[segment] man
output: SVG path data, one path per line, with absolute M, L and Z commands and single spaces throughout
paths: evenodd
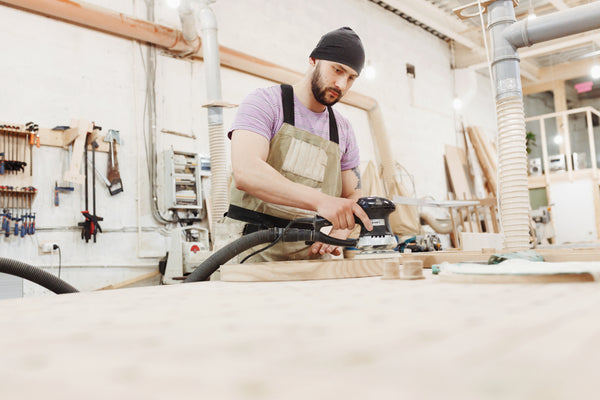
M 230 134 L 233 176 L 228 217 L 251 224 L 241 223 L 246 233 L 271 226 L 284 226 L 291 219 L 320 215 L 332 223 L 331 236 L 346 239 L 355 223 L 355 214 L 370 231 L 373 225 L 364 211 L 355 201 L 360 197 L 359 153 L 354 133 L 348 121 L 331 107 L 348 92 L 364 66 L 365 55 L 360 38 L 347 26 L 324 35 L 310 55 L 308 71 L 301 81 L 292 86 L 282 85 L 254 91 L 241 103 Z M 253 257 L 250 261 L 274 261 L 309 258 L 329 253 L 340 255 L 340 248 L 319 242 L 309 246 L 302 243 L 279 243 L 268 250 Z

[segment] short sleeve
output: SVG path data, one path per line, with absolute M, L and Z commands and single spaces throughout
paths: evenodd
M 228 134 L 229 139 L 234 130 L 246 130 L 260 134 L 270 141 L 274 134 L 274 125 L 281 108 L 281 104 L 277 104 L 277 98 L 273 95 L 271 91 L 261 88 L 255 90 L 246 97 L 239 106 L 233 123 L 231 129 Z

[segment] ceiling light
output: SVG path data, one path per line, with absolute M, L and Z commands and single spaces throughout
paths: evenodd
M 534 7 L 533 0 L 530 0 L 529 3 L 529 9 L 527 18 L 528 20 L 532 20 L 536 18 L 537 17 L 535 13 Z
M 178 8 L 180 4 L 180 0 L 166 0 L 167 5 L 171 8 Z
M 553 140 L 555 144 L 561 145 L 559 144 L 563 143 L 563 137 L 560 135 L 556 135 Z
M 375 78 L 377 74 L 375 67 L 368 62 L 364 69 L 364 77 L 369 80 L 371 80 Z
M 453 100 L 453 108 L 458 111 L 458 110 L 462 109 L 463 105 L 463 101 L 459 98 L 458 97 Z
M 597 65 L 592 66 L 590 73 L 592 78 L 595 79 L 596 79 L 600 78 L 600 65 L 596 64 Z

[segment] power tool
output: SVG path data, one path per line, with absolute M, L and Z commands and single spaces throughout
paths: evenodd
M 362 197 L 357 202 L 367 214 L 373 226 L 373 231 L 366 230 L 359 218 L 355 218 L 356 222 L 360 224 L 361 230 L 358 241 L 356 245 L 357 248 L 364 251 L 375 250 L 375 251 L 392 249 L 398 245 L 397 240 L 393 233 L 389 220 L 389 216 L 396 208 L 395 204 L 390 200 L 380 197 Z
M 326 226 L 332 225 L 329 221 L 319 216 L 312 218 L 302 218 L 291 221 L 285 228 L 274 227 L 247 234 L 223 247 L 214 253 L 203 262 L 186 278 L 184 282 L 192 282 L 205 280 L 222 265 L 237 255 L 257 245 L 267 243 L 272 243 L 259 251 L 264 250 L 278 242 L 294 242 L 298 241 L 313 242 L 319 242 L 347 247 L 354 247 L 362 251 L 388 251 L 399 245 L 392 231 L 389 220 L 389 216 L 396 208 L 395 204 L 390 200 L 380 197 L 363 197 L 356 202 L 361 206 L 371 221 L 373 227 L 373 231 L 368 231 L 356 216 L 355 221 L 362 227 L 358 239 L 350 239 L 344 240 L 335 238 L 322 233 L 321 229 Z M 296 225 L 302 228 L 291 228 Z

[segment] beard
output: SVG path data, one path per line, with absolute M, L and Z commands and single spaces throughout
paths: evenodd
M 313 95 L 318 102 L 323 105 L 328 106 L 332 106 L 338 102 L 341 98 L 342 94 L 340 90 L 334 87 L 328 87 L 322 82 L 320 70 L 321 68 L 319 62 L 316 68 L 312 75 L 311 83 L 311 87 Z M 339 95 L 333 100 L 327 100 L 327 91 L 333 91 Z

